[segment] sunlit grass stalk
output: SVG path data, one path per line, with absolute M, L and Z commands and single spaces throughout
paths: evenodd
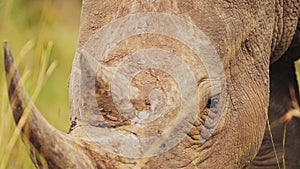
M 43 35 L 45 28 L 45 18 L 47 10 L 47 9 L 50 5 L 53 2 L 50 0 L 51 1 L 46 1 L 44 0 L 43 3 L 43 4 L 39 20 L 37 36 L 36 35 L 37 39 L 36 40 L 37 44 L 36 42 L 36 47 L 35 54 L 38 55 L 39 53 L 43 48 L 44 43 L 45 39 L 44 40 L 45 36 L 43 36 Z M 40 71 L 38 70 L 36 69 L 36 71 Z M 43 58 L 44 57 L 40 58 L 43 59 Z M 41 62 L 43 62 L 42 59 Z
M 272 133 L 271 128 L 270 122 L 268 116 L 267 118 L 267 124 L 269 131 L 269 133 L 273 149 L 275 156 L 276 161 L 277 163 L 278 169 L 281 169 L 278 156 L 275 145 Z
M 11 154 L 13 150 L 15 144 L 20 135 L 21 130 L 23 127 L 28 117 L 29 113 L 29 112 L 26 108 L 17 126 L 12 135 L 6 148 L 6 150 L 0 166 L 0 169 L 2 169 L 6 168 L 7 165 Z
M 47 66 L 50 54 L 53 47 L 53 42 L 48 42 L 48 44 L 46 50 L 42 52 L 41 61 L 42 59 L 40 70 L 39 72 L 37 81 L 36 86 L 31 98 L 33 102 L 35 102 L 41 90 L 44 83 L 48 78 L 49 76 L 47 74 Z M 52 65 L 53 63 L 55 64 L 57 62 L 53 62 Z
M 35 40 L 29 40 L 24 46 L 19 53 L 17 58 L 19 59 L 15 61 L 16 66 L 17 66 L 19 65 L 22 60 L 23 62 L 24 57 L 33 49 L 35 44 L 34 41 Z
M 286 140 L 286 129 L 287 125 L 285 122 L 284 126 L 283 137 L 282 145 L 283 151 L 282 157 L 283 163 L 283 169 L 286 169 L 285 152 L 285 148 Z
M 35 86 L 36 86 L 34 91 L 32 97 L 31 96 L 33 102 L 36 100 L 43 86 L 49 77 L 52 73 L 56 66 L 56 61 L 52 62 L 48 69 L 47 68 L 48 61 L 53 47 L 53 43 L 49 41 L 47 48 L 47 49 L 42 52 L 42 61 L 40 67 L 40 69 L 37 82 Z M 0 168 L 1 169 L 5 169 L 9 161 L 9 159 L 11 155 L 16 142 L 18 139 L 20 135 L 21 130 L 25 124 L 29 115 L 29 111 L 28 108 L 26 108 L 18 124 L 9 140 L 7 147 L 5 148 L 5 152 L 1 161 Z M 22 80 L 24 83 L 29 76 L 30 72 L 25 70 L 22 76 Z M 1 131 L 5 131 L 5 125 L 1 127 Z M 24 52 L 28 52 L 30 50 L 23 50 Z M 5 112 L 5 108 L 3 108 L 2 112 Z M 5 100 L 3 95 L 3 102 Z M 7 105 L 4 102 L 3 105 Z M 5 90 L 4 88 L 3 91 Z
M 3 120 L 4 119 L 8 119 L 6 118 L 5 117 L 6 114 L 4 113 L 7 109 L 7 103 L 5 99 L 7 97 L 4 91 L 6 90 L 6 86 L 4 85 L 3 84 L 3 89 L 1 90 L 2 92 L 1 107 L 1 116 L 2 122 L 1 120 L 0 126 L 0 130 L 2 134 L 0 134 L 0 136 L 4 137 L 4 131 L 1 129 L 4 129 L 6 125 L 10 123 L 10 121 L 8 120 Z M 0 139 L 0 147 L 4 147 L 4 143 L 3 139 Z M 4 154 L 0 155 L 0 158 L 2 155 Z M 2 159 L 1 157 L 0 159 Z
M 0 169 L 5 169 L 9 161 L 10 156 L 12 152 L 16 142 L 20 135 L 20 129 L 24 126 L 24 122 L 26 121 L 28 115 L 28 111 L 24 111 L 24 113 L 21 118 L 11 137 L 10 136 L 8 144 L 6 147 L 3 156 L 1 160 Z M 27 78 L 29 73 L 26 73 L 21 76 L 22 81 L 26 81 L 26 77 Z M 8 125 L 14 122 L 10 121 L 10 123 L 6 124 L 2 126 L 1 125 L 1 130 L 3 130 L 4 131 Z M 8 107 L 5 108 L 7 109 L 3 108 L 2 113 L 3 115 L 4 113 L 5 112 L 10 112 L 8 109 Z M 5 103 L 8 105 L 9 104 L 8 101 L 7 99 L 3 98 L 3 100 L 7 100 Z M 3 93 L 7 91 L 4 90 L 7 90 L 6 87 L 3 88 Z M 4 86 L 6 85 L 4 84 L 2 85 Z M 3 119 L 2 122 L 4 121 Z M 4 81 L 2 82 L 4 83 Z M 4 138 L 4 135 L 3 136 Z

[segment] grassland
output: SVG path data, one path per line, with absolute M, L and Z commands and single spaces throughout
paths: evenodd
M 79 27 L 79 23 L 81 0 L 66 1 L 54 0 L 0 0 L 0 47 L 4 40 L 8 40 L 17 64 L 21 72 L 23 82 L 30 96 L 34 99 L 37 106 L 48 121 L 54 126 L 60 130 L 67 131 L 69 126 L 69 115 L 68 92 L 67 84 L 76 47 Z M 3 58 L 3 48 L 1 46 L 0 54 L 0 169 L 29 169 L 34 168 L 30 159 L 28 151 L 23 144 L 18 134 L 8 102 L 6 84 L 4 73 Z
M 69 115 L 68 92 L 67 84 L 76 47 L 79 27 L 79 21 L 81 0 L 77 0 L 17 0 L 0 0 L 0 47 L 3 40 L 8 40 L 16 61 L 21 72 L 23 82 L 27 90 L 46 119 L 56 128 L 63 131 L 67 131 L 69 126 Z M 7 92 L 3 64 L 3 51 L 1 48 L 0 53 L 0 169 L 30 169 L 34 167 L 29 157 L 29 153 L 22 142 L 19 136 L 19 131 L 14 122 L 8 102 Z M 298 62 L 297 64 L 298 71 L 300 65 Z

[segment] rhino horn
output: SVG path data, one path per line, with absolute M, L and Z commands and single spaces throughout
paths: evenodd
M 71 136 L 59 131 L 49 124 L 46 120 L 40 113 L 28 95 L 24 90 L 20 80 L 20 75 L 14 63 L 13 57 L 7 42 L 4 42 L 4 58 L 6 78 L 9 98 L 14 118 L 16 124 L 23 123 L 21 130 L 21 135 L 23 140 L 30 149 L 32 159 L 37 167 L 48 168 L 91 168 L 91 161 L 78 140 Z

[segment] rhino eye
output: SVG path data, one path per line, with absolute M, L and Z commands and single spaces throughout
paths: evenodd
M 207 103 L 206 108 L 216 108 L 219 102 L 219 97 L 217 96 L 213 96 L 215 97 L 210 98 Z

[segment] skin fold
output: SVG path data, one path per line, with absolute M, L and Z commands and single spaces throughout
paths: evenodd
M 297 26 L 299 15 L 300 2 L 288 0 L 266 0 L 262 1 L 240 0 L 207 0 L 203 1 L 187 0 L 160 0 L 156 1 L 122 0 L 83 0 L 79 39 L 70 80 L 71 125 L 69 134 L 60 133 L 43 119 L 22 88 L 17 71 L 7 44 L 5 46 L 5 61 L 7 81 L 10 99 L 16 123 L 18 122 L 27 104 L 31 112 L 25 126 L 29 132 L 23 131 L 23 140 L 32 149 L 31 157 L 36 166 L 54 168 L 217 168 L 277 168 L 268 133 L 265 128 L 268 112 L 271 123 L 282 116 L 291 106 L 288 87 L 292 84 L 298 89 L 293 62 L 298 58 L 298 41 Z M 210 41 L 217 53 L 224 70 L 226 85 L 216 94 L 208 94 L 201 97 L 196 118 L 190 129 L 182 140 L 169 150 L 150 157 L 144 156 L 137 158 L 123 156 L 106 151 L 102 144 L 90 138 L 98 136 L 100 131 L 110 128 L 126 133 L 130 132 L 137 136 L 148 137 L 152 128 L 159 129 L 161 124 L 149 126 L 143 131 L 133 129 L 130 124 L 113 105 L 111 88 L 109 79 L 112 75 L 110 71 L 98 73 L 92 65 L 97 62 L 96 50 L 89 53 L 92 57 L 88 60 L 82 49 L 89 47 L 91 38 L 99 31 L 112 23 L 130 15 L 135 15 L 141 13 L 162 13 L 178 17 L 200 29 Z M 193 65 L 196 57 L 192 50 L 175 38 L 170 38 L 163 34 L 157 35 L 147 33 L 133 36 L 127 41 L 122 41 L 117 45 L 120 49 L 114 49 L 101 63 L 106 66 L 114 66 L 124 57 L 141 49 L 161 48 L 181 56 L 186 63 L 199 68 L 195 73 L 198 90 L 205 94 L 211 92 L 206 84 L 206 73 L 203 65 Z M 287 168 L 299 168 L 299 161 L 295 157 L 299 156 L 298 152 L 299 121 L 295 119 L 288 126 L 286 157 Z M 172 91 L 176 90 L 169 76 L 158 70 L 138 74 L 131 84 L 141 91 L 149 90 L 142 87 L 145 81 L 149 82 L 148 86 L 155 88 L 158 80 L 152 77 L 159 77 L 166 85 L 164 89 Z M 278 154 L 282 155 L 282 123 L 272 129 Z M 208 120 L 215 107 L 220 103 L 214 97 L 215 95 L 223 97 L 223 110 L 216 115 L 221 117 L 217 124 Z M 90 93 L 96 85 L 96 101 L 100 111 L 95 113 L 90 107 Z M 142 109 L 150 104 L 139 95 L 133 102 L 136 109 Z M 98 122 L 100 113 L 108 123 L 104 125 Z M 213 131 L 209 137 L 201 132 L 213 127 Z M 177 108 L 175 103 L 166 110 L 172 114 Z M 85 89 L 83 93 L 76 93 L 79 86 Z M 96 74 L 97 82 L 93 86 L 93 78 L 92 74 Z M 78 108 L 78 102 L 82 104 L 88 111 Z M 176 97 L 176 92 L 172 92 L 169 97 Z M 205 78 L 201 79 L 202 73 Z
M 296 100 L 299 104 L 299 93 L 294 62 L 300 57 L 299 52 L 300 50 L 298 32 L 300 30 L 298 24 L 297 29 L 292 42 L 289 48 L 281 58 L 270 66 L 270 92 L 269 115 L 269 119 L 271 124 L 271 128 L 273 139 L 277 153 L 278 159 L 281 167 L 283 167 L 283 161 L 285 161 L 286 168 L 299 168 L 300 163 L 298 158 L 300 155 L 299 148 L 299 126 L 300 122 L 298 118 L 293 118 L 286 126 L 286 137 L 285 150 L 283 150 L 284 124 L 279 123 L 279 119 L 285 115 L 288 111 L 295 108 L 293 105 L 291 96 L 290 91 L 291 87 L 295 92 Z M 254 160 L 249 168 L 278 168 L 278 164 L 276 160 L 272 145 L 270 135 L 270 133 L 267 128 L 262 145 L 260 150 L 258 154 Z

